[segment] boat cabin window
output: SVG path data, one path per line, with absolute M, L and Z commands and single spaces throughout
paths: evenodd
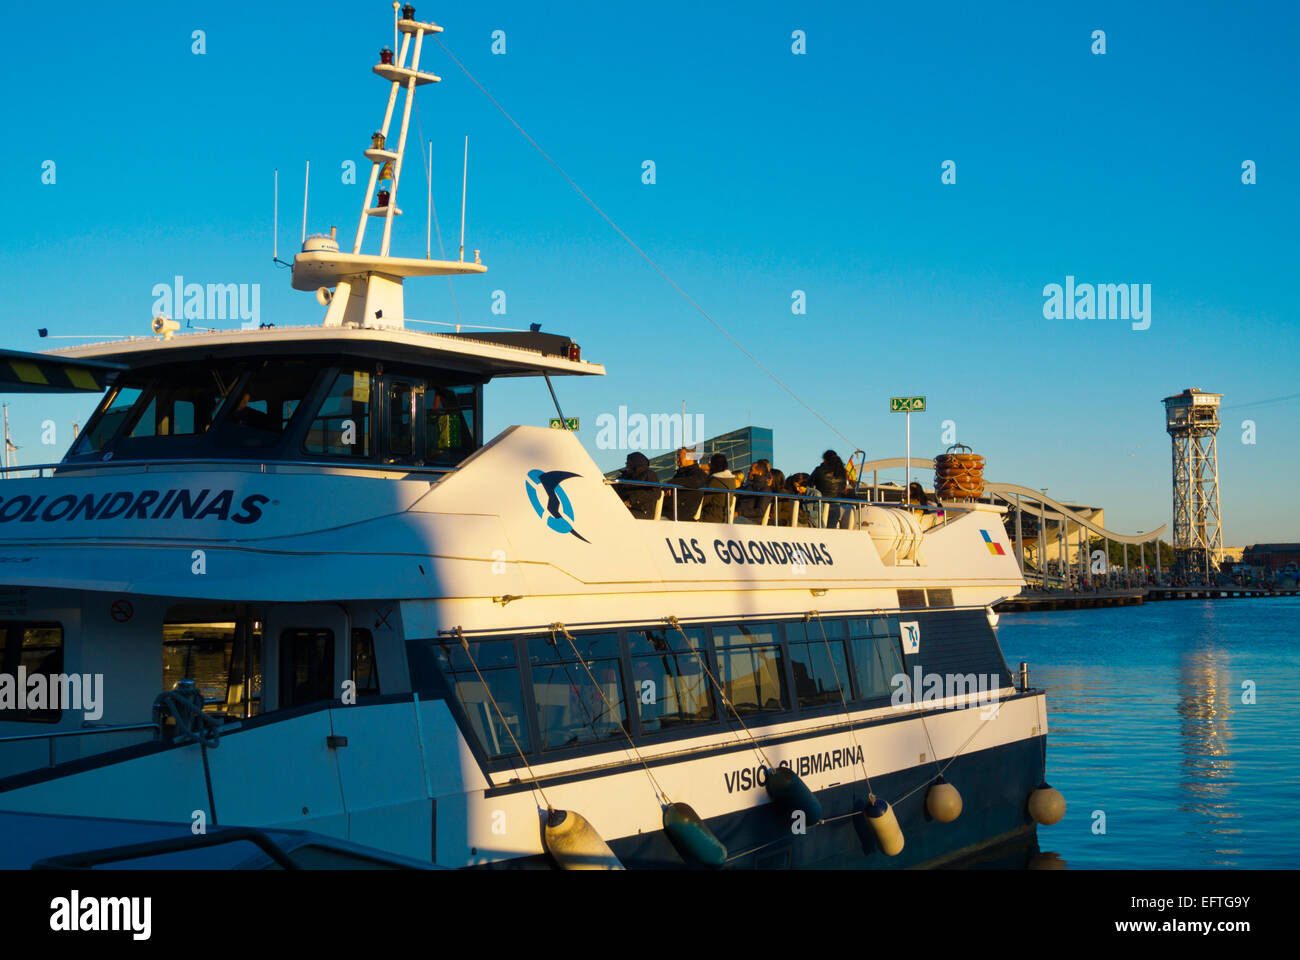
M 706 670 L 708 650 L 702 629 L 686 628 L 686 639 L 678 630 L 650 629 L 627 632 L 634 700 L 638 707 L 641 731 L 647 733 L 674 728 L 693 723 L 713 721 L 716 717 L 713 694 Z
M 626 722 L 617 633 L 575 635 L 572 644 L 562 632 L 531 638 L 527 643 L 538 727 L 543 749 L 565 747 L 596 740 L 622 737 Z
M 119 385 L 112 389 L 77 441 L 72 450 L 73 454 L 96 453 L 104 449 L 108 443 L 118 432 L 142 394 L 141 386 Z
M 163 690 L 174 690 L 181 679 L 192 679 L 205 699 L 204 712 L 233 717 L 249 717 L 261 712 L 261 633 L 258 625 L 232 621 L 219 622 L 166 622 L 163 627 Z
M 841 694 L 846 701 L 853 698 L 849 685 L 850 678 L 843 637 L 843 625 L 839 622 L 812 618 L 808 622 L 789 625 L 787 631 L 796 697 L 801 708 L 841 703 Z
M 515 744 L 526 753 L 531 751 L 528 727 L 524 720 L 523 699 L 514 643 L 511 639 L 469 642 L 469 657 L 456 641 L 427 641 L 420 644 L 425 655 L 431 650 L 434 662 L 464 713 L 476 739 L 490 758 L 517 756 Z
M 282 632 L 280 640 L 280 689 L 279 706 L 283 708 L 303 705 L 333 698 L 335 694 L 334 681 L 334 632 L 329 629 L 289 629 Z
M 430 383 L 425 391 L 426 440 L 427 450 L 426 459 L 430 464 L 450 466 L 460 462 L 477 447 L 475 419 L 478 390 L 477 386 L 463 385 L 445 387 Z
M 312 456 L 337 456 L 369 458 L 372 452 L 371 423 L 370 419 L 372 376 L 368 370 L 342 369 L 336 372 L 309 424 L 303 447 L 305 453 Z
M 352 631 L 352 650 L 351 671 L 357 698 L 380 695 L 379 675 L 375 656 L 373 636 L 369 630 L 355 627 Z
M 713 628 L 719 666 L 719 682 L 740 715 L 768 711 L 780 711 L 788 708 L 789 700 L 787 693 L 784 660 L 776 624 L 741 624 Z
M 386 419 L 385 458 L 390 462 L 450 466 L 458 464 L 480 446 L 479 415 L 482 388 L 480 383 L 450 383 L 438 378 L 396 374 L 386 376 Z
M 871 618 L 850 618 L 845 621 L 854 663 L 854 682 L 857 698 L 867 700 L 888 697 L 894 692 L 893 678 L 905 674 L 899 622 L 896 618 L 875 617 Z
M 55 723 L 61 718 L 61 709 L 53 709 L 59 705 L 53 698 L 49 678 L 63 672 L 63 630 L 59 623 L 0 622 L 0 721 L 35 722 Z M 36 702 L 31 681 L 38 674 L 46 677 L 43 702 Z M 28 681 L 23 690 L 18 690 L 16 682 L 21 667 Z
M 390 379 L 388 393 L 388 426 L 387 447 L 389 456 L 393 458 L 411 457 L 418 446 L 416 434 L 417 409 L 420 386 L 414 382 L 404 379 Z
M 316 364 L 298 360 L 277 360 L 260 363 L 236 390 L 218 437 L 219 444 L 244 448 L 272 447 L 278 443 L 316 379 L 318 368 Z
M 102 401 L 66 458 L 70 462 L 89 460 L 214 459 L 343 460 L 455 467 L 481 445 L 482 376 L 407 368 L 382 372 L 379 363 L 334 357 L 269 358 L 258 360 L 208 360 L 126 372 Z
M 633 704 L 628 732 L 635 742 L 655 743 L 704 734 L 698 724 L 735 721 L 731 711 L 717 696 L 706 667 L 740 716 L 762 713 L 766 723 L 797 716 L 828 716 L 848 705 L 879 705 L 890 700 L 904 668 L 899 615 L 857 616 L 720 624 L 669 630 L 649 625 L 624 630 L 573 633 L 573 645 L 562 632 L 480 640 L 469 643 L 469 656 L 455 640 L 409 639 L 407 646 L 412 688 L 421 695 L 456 701 L 465 737 L 492 760 L 514 765 L 520 751 L 533 758 L 553 758 L 557 752 L 594 753 L 617 748 L 624 740 L 618 725 L 627 723 L 624 702 Z M 979 631 L 990 658 L 1000 658 L 996 639 L 981 610 L 967 613 L 971 631 Z M 627 702 L 622 695 L 625 676 L 630 679 Z
M 167 376 L 159 376 L 149 388 L 143 401 L 139 403 L 133 425 L 128 434 L 131 438 L 148 437 L 189 436 L 206 432 L 237 379 L 235 372 L 232 368 L 211 367 L 198 376 L 180 378 Z

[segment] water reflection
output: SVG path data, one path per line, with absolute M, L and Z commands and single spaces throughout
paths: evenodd
M 1032 682 L 1047 689 L 1048 718 L 1047 779 L 1064 794 L 1070 807 L 1059 825 L 1039 829 L 1039 840 L 1073 868 L 1300 867 L 1300 831 L 1278 827 L 1300 821 L 1300 772 L 1296 764 L 1295 731 L 1300 725 L 1300 605 L 1295 599 L 1236 601 L 1183 601 L 1106 610 L 1007 615 L 998 627 L 1007 661 L 1028 660 Z M 1259 690 L 1257 704 L 1241 701 L 1245 680 Z M 1036 852 L 1024 864 L 1046 865 L 1050 859 Z M 1097 832 L 1099 811 L 1105 815 L 1105 832 Z
M 1180 786 L 1183 799 L 1180 808 L 1194 813 L 1201 820 L 1199 833 L 1213 848 L 1214 862 L 1225 866 L 1238 865 L 1234 858 L 1242 852 L 1238 846 L 1227 846 L 1225 835 L 1237 835 L 1241 830 L 1232 822 L 1242 816 L 1232 792 L 1236 782 L 1231 754 L 1232 729 L 1231 724 L 1234 690 L 1228 675 L 1226 651 L 1216 642 L 1189 647 L 1180 657 L 1177 712 L 1181 719 L 1179 733 L 1182 756 Z

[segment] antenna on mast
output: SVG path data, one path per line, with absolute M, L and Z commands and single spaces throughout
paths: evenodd
M 433 144 L 431 140 L 429 144 L 427 178 L 428 192 L 428 201 L 426 235 L 426 259 L 431 259 L 432 190 L 431 185 L 432 161 L 432 152 Z
M 468 136 L 466 135 L 465 139 L 462 193 L 461 225 L 460 238 L 460 251 L 459 258 L 463 263 L 464 259 L 465 207 L 465 200 L 467 181 L 468 141 Z
M 273 262 L 278 261 L 278 167 L 274 172 L 273 215 Z
M 305 245 L 306 237 L 306 229 L 308 202 L 308 196 L 310 161 L 306 161 L 306 170 L 304 184 L 304 199 L 303 210 L 302 233 L 302 241 Z

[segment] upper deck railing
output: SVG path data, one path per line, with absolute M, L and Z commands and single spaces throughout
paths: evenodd
M 704 487 L 692 488 L 669 483 L 601 478 L 610 487 L 646 487 L 659 491 L 652 519 L 669 519 L 660 515 L 669 493 L 676 490 L 700 495 L 700 503 L 689 520 L 700 520 L 705 496 L 726 496 L 725 522 L 736 522 L 737 501 L 741 498 L 765 498 L 771 500 L 757 519 L 741 517 L 740 522 L 768 526 L 855 529 L 861 528 L 861 511 L 868 507 L 889 507 L 935 516 L 927 530 L 947 525 L 960 507 L 925 506 L 888 501 L 873 501 L 850 497 L 829 497 L 769 491 Z M 38 478 L 67 473 L 135 468 L 147 473 L 151 468 L 180 466 L 247 467 L 265 473 L 286 467 L 417 474 L 439 476 L 455 472 L 459 467 L 373 463 L 357 463 L 334 460 L 307 460 L 179 458 L 167 459 L 66 462 L 0 467 L 0 478 L 8 478 L 16 474 L 34 472 Z M 782 524 L 780 507 L 783 500 L 793 502 L 799 509 L 791 509 L 786 522 Z M 679 520 L 680 497 L 673 495 L 671 499 L 672 520 Z M 841 506 L 837 522 L 830 523 L 831 505 Z M 800 512 L 807 510 L 807 523 L 800 524 Z
M 458 467 L 369 462 L 288 460 L 260 458 L 246 459 L 214 458 L 197 458 L 66 462 L 0 467 L 0 477 L 35 471 L 37 475 L 28 479 L 42 478 L 55 473 L 134 467 L 149 472 L 150 467 L 171 466 L 227 466 L 234 465 L 259 468 L 258 472 L 267 473 L 269 468 L 292 467 L 324 468 L 384 472 L 443 474 L 454 472 Z
M 741 518 L 741 522 L 767 526 L 799 527 L 800 509 L 791 509 L 786 523 L 781 523 L 781 500 L 794 501 L 797 508 L 807 507 L 809 523 L 803 526 L 815 528 L 859 529 L 861 525 L 861 511 L 868 507 L 889 507 L 942 517 L 942 522 L 932 524 L 931 529 L 946 524 L 954 512 L 953 507 L 925 506 L 884 501 L 869 501 L 857 498 L 794 494 L 785 492 L 704 487 L 692 488 L 668 483 L 605 478 L 606 485 L 617 487 L 646 487 L 660 491 L 651 520 L 668 519 L 661 515 L 668 492 L 675 490 L 707 496 L 724 495 L 727 499 L 725 509 L 726 523 L 735 522 L 737 500 L 743 497 L 768 498 L 772 501 L 761 511 L 759 519 Z M 830 507 L 833 503 L 841 506 L 838 522 L 829 525 Z M 680 498 L 674 494 L 672 498 L 672 521 L 680 520 L 679 511 Z M 703 513 L 703 496 L 700 502 L 690 520 L 700 520 Z

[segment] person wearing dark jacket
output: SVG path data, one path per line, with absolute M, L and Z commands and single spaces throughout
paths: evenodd
M 740 487 L 740 491 L 753 491 L 757 493 L 769 493 L 773 490 L 770 463 L 767 459 L 758 459 L 752 464 L 747 478 Z M 761 520 L 764 511 L 773 502 L 770 496 L 738 497 L 737 510 L 737 517 L 757 523 Z
M 729 471 L 727 458 L 722 453 L 716 453 L 711 456 L 709 467 L 709 478 L 703 487 L 727 491 L 735 490 L 740 486 L 741 478 Z M 729 497 L 724 494 L 706 494 L 701 516 L 701 521 L 719 523 L 726 522 L 729 514 L 728 503 Z
M 615 484 L 615 489 L 634 517 L 641 519 L 652 519 L 660 491 L 652 487 L 647 487 Z M 625 468 L 617 479 L 629 481 L 658 483 L 659 477 L 649 466 L 649 460 L 643 453 L 633 452 L 628 454 Z
M 675 486 L 686 488 L 682 490 L 668 490 L 661 516 L 673 519 L 673 501 L 677 499 L 676 520 L 689 521 L 695 519 L 695 513 L 704 495 L 697 492 L 709 479 L 708 474 L 696 464 L 693 448 L 683 447 L 677 451 L 677 472 L 666 482 Z
M 832 449 L 824 452 L 821 464 L 811 473 L 810 486 L 816 489 L 821 496 L 829 498 L 843 498 L 847 482 L 847 472 L 841 459 Z M 840 503 L 830 503 L 826 526 L 833 528 L 838 526 L 841 507 Z

